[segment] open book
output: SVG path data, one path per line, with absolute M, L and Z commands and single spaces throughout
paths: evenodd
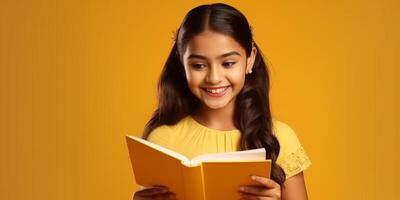
M 176 152 L 145 140 L 138 137 L 126 135 L 126 139 L 136 183 L 143 186 L 162 185 L 166 186 L 177 195 L 177 199 L 182 200 L 208 200 L 239 199 L 238 188 L 242 185 L 258 185 L 258 183 L 251 180 L 249 175 L 256 175 L 270 178 L 271 160 L 266 160 L 266 153 L 264 148 L 242 151 L 200 155 L 190 159 Z

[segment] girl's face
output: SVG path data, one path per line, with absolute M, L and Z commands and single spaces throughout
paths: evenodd
M 257 50 L 254 46 L 250 55 L 247 59 L 244 49 L 232 37 L 211 31 L 204 31 L 191 39 L 188 43 L 185 51 L 183 57 L 184 66 L 189 88 L 194 95 L 206 106 L 212 109 L 218 109 L 223 108 L 228 105 L 234 105 L 237 94 L 240 92 L 244 85 L 246 72 L 252 68 Z

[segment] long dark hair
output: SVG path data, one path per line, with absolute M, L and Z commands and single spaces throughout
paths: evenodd
M 188 42 L 194 36 L 206 30 L 209 30 L 231 36 L 236 41 L 245 49 L 247 58 L 251 53 L 252 45 L 256 47 L 258 52 L 255 58 L 253 69 L 253 73 L 246 75 L 244 86 L 237 96 L 235 102 L 234 123 L 241 133 L 241 138 L 239 144 L 238 149 L 243 150 L 266 147 L 267 155 L 267 159 L 272 159 L 272 167 L 271 178 L 281 185 L 285 180 L 285 174 L 282 169 L 276 162 L 280 149 L 279 142 L 272 132 L 272 120 L 269 99 L 269 78 L 266 64 L 259 48 L 253 39 L 252 31 L 245 16 L 238 10 L 228 5 L 220 3 L 214 4 L 202 5 L 192 9 L 185 17 L 181 25 L 177 30 L 174 44 L 172 49 L 164 66 L 158 85 L 158 90 L 159 104 L 157 108 L 146 125 L 142 138 L 147 139 L 152 130 L 162 125 L 173 125 L 177 123 L 185 117 L 193 113 L 201 103 L 191 92 L 188 87 L 182 60 L 183 54 Z

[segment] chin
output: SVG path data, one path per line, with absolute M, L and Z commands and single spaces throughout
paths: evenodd
M 205 106 L 211 109 L 218 110 L 216 109 L 221 109 L 227 106 L 228 103 L 222 103 L 216 104 L 204 103 Z

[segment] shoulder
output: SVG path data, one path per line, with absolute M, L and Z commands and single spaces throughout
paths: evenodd
M 291 126 L 285 123 L 275 119 L 273 119 L 273 129 L 274 133 L 278 140 L 280 145 L 280 151 L 277 159 L 277 163 L 282 167 L 286 174 L 286 178 L 293 176 L 308 168 L 312 164 L 302 145 L 297 135 Z

